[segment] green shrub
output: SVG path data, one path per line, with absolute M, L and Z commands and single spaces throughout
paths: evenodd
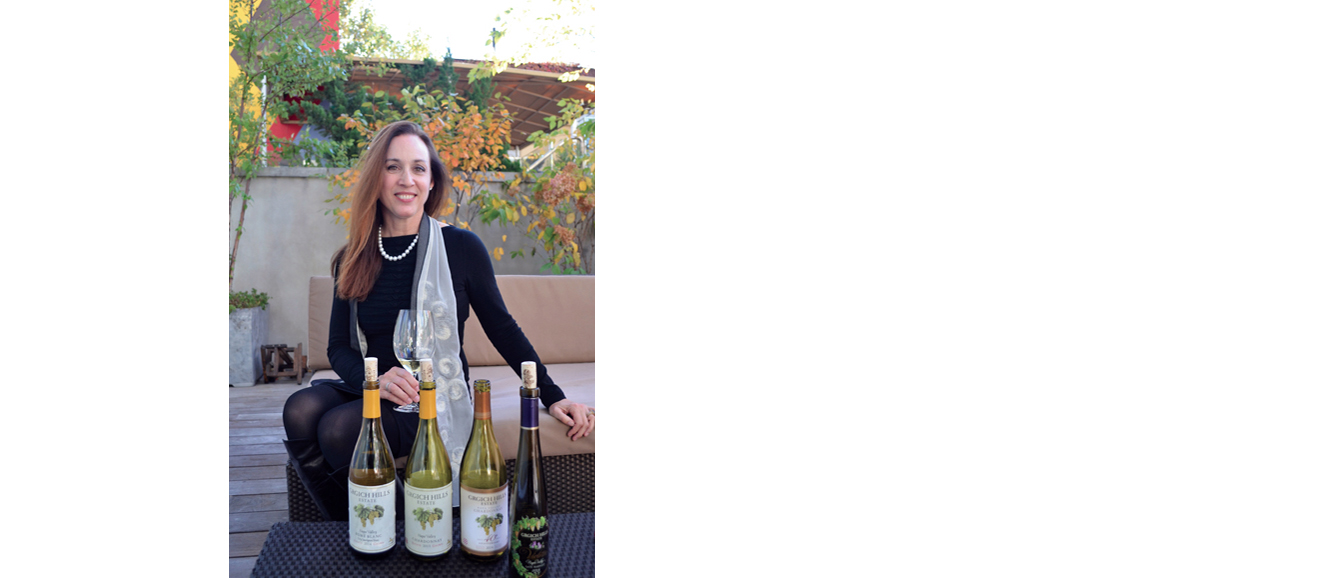
M 266 293 L 260 293 L 254 288 L 247 292 L 230 292 L 229 303 L 229 310 L 232 314 L 236 310 L 256 307 L 260 307 L 265 310 L 270 298 Z

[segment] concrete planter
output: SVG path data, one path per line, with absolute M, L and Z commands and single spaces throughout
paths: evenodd
M 262 375 L 260 348 L 266 342 L 268 335 L 268 311 L 262 308 L 249 308 L 237 310 L 229 314 L 229 384 L 235 386 L 253 386 L 259 381 Z

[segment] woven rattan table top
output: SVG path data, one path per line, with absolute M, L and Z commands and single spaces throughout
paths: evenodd
M 511 572 L 507 559 L 494 563 L 478 563 L 465 558 L 459 551 L 459 520 L 453 518 L 454 548 L 444 559 L 430 562 L 421 562 L 413 559 L 400 544 L 387 558 L 366 561 L 353 555 L 349 549 L 346 522 L 282 522 L 273 525 L 256 562 L 252 576 L 260 578 L 347 577 L 385 577 L 446 576 L 452 578 L 506 578 Z M 587 512 L 550 515 L 550 565 L 549 576 L 555 578 L 592 578 L 595 571 L 595 513 Z M 404 520 L 397 520 L 398 537 L 404 535 Z

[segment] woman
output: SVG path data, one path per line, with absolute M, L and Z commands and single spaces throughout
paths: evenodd
M 502 302 L 487 251 L 476 235 L 433 219 L 443 205 L 448 175 L 428 135 L 417 124 L 402 120 L 380 130 L 359 162 L 360 176 L 355 187 L 351 209 L 349 242 L 334 255 L 332 266 L 336 289 L 329 329 L 328 357 L 341 380 L 321 380 L 287 398 L 283 416 L 287 437 L 286 445 L 301 479 L 328 520 L 348 519 L 347 469 L 362 419 L 363 358 L 377 357 L 383 428 L 394 456 L 406 456 L 416 435 L 419 414 L 390 411 L 391 406 L 419 401 L 418 382 L 395 358 L 392 339 L 397 313 L 404 308 L 429 311 L 433 317 L 435 380 L 438 384 L 439 426 L 455 467 L 459 464 L 472 422 L 473 410 L 468 384 L 468 365 L 460 348 L 465 321 L 472 306 L 489 340 L 517 374 L 522 361 L 537 361 L 540 398 L 550 414 L 570 427 L 567 435 L 576 441 L 593 431 L 594 409 L 565 398 Z

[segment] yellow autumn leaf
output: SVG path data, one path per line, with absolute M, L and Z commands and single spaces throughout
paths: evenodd
M 575 213 L 568 213 L 565 217 L 564 222 L 569 225 L 574 223 L 575 219 Z
M 583 179 L 579 181 L 578 186 L 579 190 L 583 192 L 587 190 L 587 181 Z
M 504 253 L 503 247 L 498 247 L 493 250 L 493 254 L 495 259 L 500 261 Z
M 507 238 L 507 235 L 504 234 L 502 237 L 502 241 L 505 242 L 506 242 Z
M 526 207 L 524 205 L 520 205 L 520 210 L 522 217 L 527 215 Z

